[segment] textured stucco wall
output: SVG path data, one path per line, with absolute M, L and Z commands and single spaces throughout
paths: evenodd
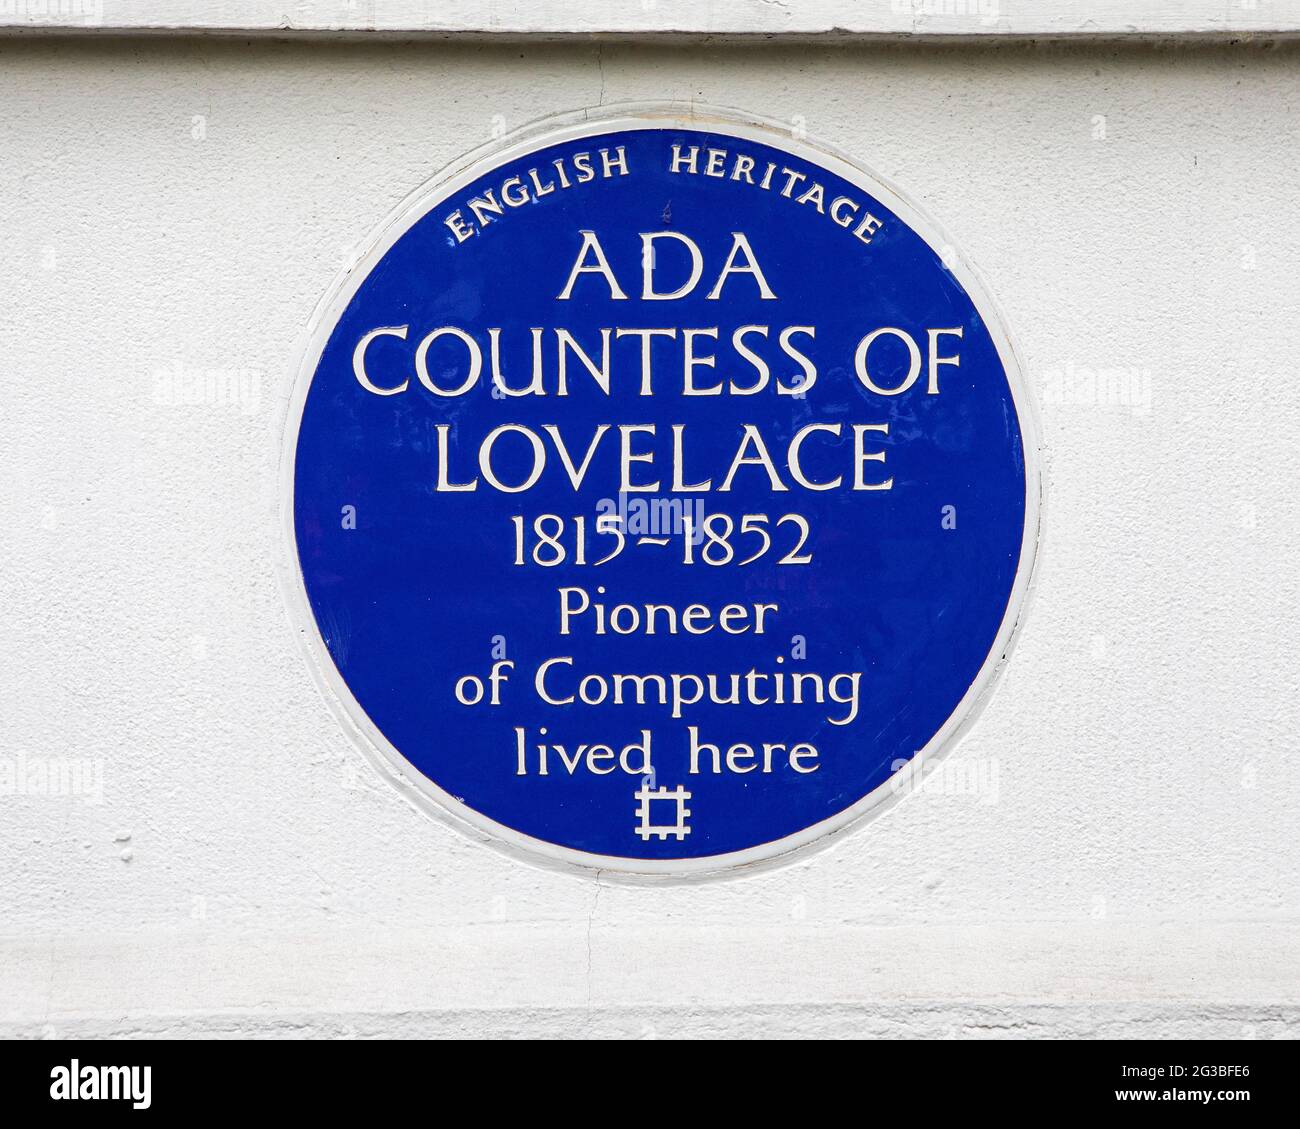
M 6 267 L 0 279 L 3 750 L 10 768 L 77 756 L 103 766 L 103 803 L 88 795 L 0 795 L 0 1034 L 291 1033 L 1295 1034 L 1300 1023 L 1300 766 L 1296 754 L 1300 382 L 1296 382 L 1300 57 L 1295 48 L 498 45 L 343 45 L 165 39 L 93 42 L 62 40 L 0 42 L 0 204 Z M 754 878 L 663 890 L 617 887 L 531 869 L 472 844 L 413 810 L 350 746 L 317 694 L 287 620 L 276 579 L 278 442 L 302 327 L 354 246 L 416 184 L 500 127 L 587 103 L 689 96 L 786 120 L 853 153 L 920 201 L 982 270 L 1011 327 L 1041 402 L 1048 486 L 1045 547 L 1024 633 L 991 704 L 950 760 L 984 771 L 981 795 L 919 795 L 807 863 Z M 242 370 L 234 402 L 176 403 L 171 393 L 199 372 Z

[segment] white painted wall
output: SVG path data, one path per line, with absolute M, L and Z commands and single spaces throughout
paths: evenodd
M 275 0 L 0 0 L 0 29 L 114 34 L 126 31 L 180 31 L 225 34 L 384 34 L 423 35 L 656 35 L 700 34 L 746 36 L 805 35 L 843 39 L 913 36 L 944 37 L 1063 37 L 1196 35 L 1223 38 L 1257 34 L 1293 37 L 1300 32 L 1300 0 L 796 0 L 526 0 L 303 0 L 290 6 Z
M 104 764 L 104 799 L 0 795 L 0 1034 L 411 1033 L 1295 1035 L 1300 1027 L 1300 801 L 1297 487 L 1300 53 L 1293 47 L 1003 47 L 425 44 L 32 38 L 0 41 L 0 294 L 3 758 L 97 758 Z M 927 206 L 988 277 L 1043 399 L 1050 508 L 1038 587 L 1017 652 L 990 706 L 950 761 L 996 762 L 997 797 L 915 796 L 826 855 L 762 877 L 691 888 L 637 890 L 535 871 L 474 845 L 411 809 L 344 738 L 317 694 L 288 624 L 274 574 L 279 430 L 301 329 L 351 249 L 412 187 L 504 124 L 603 100 L 694 97 L 792 121 L 858 156 Z M 158 373 L 248 369 L 242 403 L 170 405 Z M 1090 397 L 1084 370 L 1107 370 L 1114 393 Z

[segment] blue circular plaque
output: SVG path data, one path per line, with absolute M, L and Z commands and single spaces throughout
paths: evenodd
M 480 836 L 536 859 L 631 874 L 694 875 L 761 863 L 819 843 L 894 797 L 970 718 L 1007 654 L 1029 580 L 1038 529 L 1036 447 L 1014 357 L 996 313 L 961 258 L 896 192 L 846 158 L 768 124 L 699 108 L 633 107 L 537 125 L 451 167 L 401 206 L 322 308 L 290 411 L 285 459 L 290 595 L 326 693 L 364 748 L 420 802 Z

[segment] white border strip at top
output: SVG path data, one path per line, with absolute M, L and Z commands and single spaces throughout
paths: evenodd
M 1062 38 L 1199 36 L 1212 38 L 1300 36 L 1300 0 L 800 0 L 784 4 L 765 0 L 531 0 L 526 4 L 501 0 L 320 0 L 291 4 L 260 0 L 0 0 L 0 32 L 64 32 L 209 34 L 494 35 L 556 37 L 573 35 L 638 36 L 687 35 L 736 36 L 804 35 L 842 39 L 910 36 L 981 39 L 1015 37 Z

